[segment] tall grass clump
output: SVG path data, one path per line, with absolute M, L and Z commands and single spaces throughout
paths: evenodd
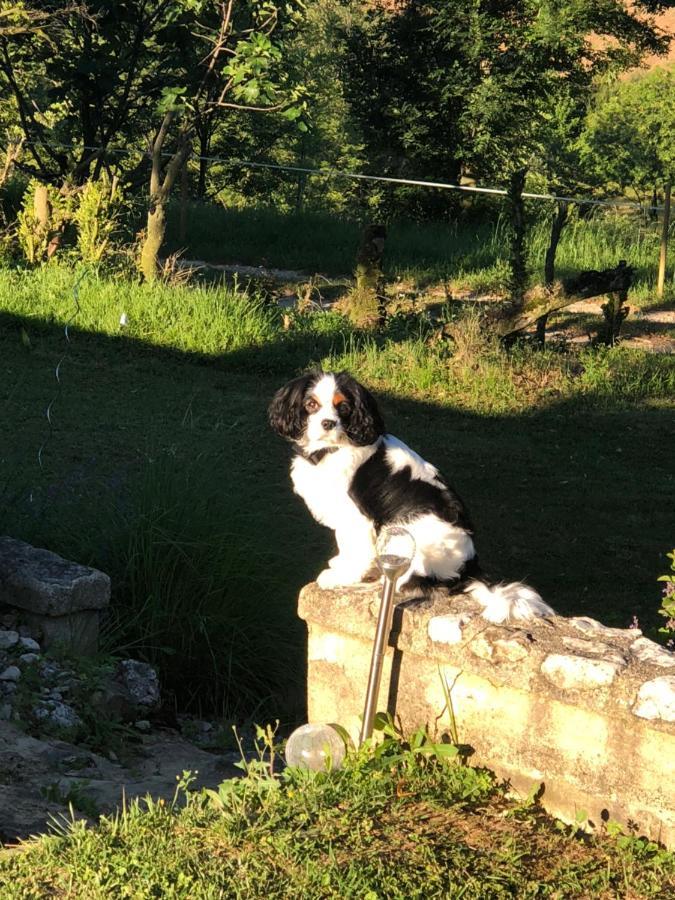
M 197 460 L 186 466 L 164 452 L 149 460 L 137 484 L 122 503 L 105 501 L 83 536 L 72 535 L 73 548 L 83 541 L 78 558 L 90 557 L 94 546 L 96 563 L 111 576 L 113 591 L 110 612 L 103 631 L 106 650 L 141 657 L 158 668 L 164 690 L 179 708 L 236 718 L 263 712 L 279 715 L 301 700 L 299 637 L 293 609 L 278 604 L 275 578 L 284 567 L 279 564 L 280 546 L 266 546 L 259 539 L 255 523 L 257 512 L 247 509 L 241 494 L 235 499 L 213 485 L 213 474 L 205 460 Z

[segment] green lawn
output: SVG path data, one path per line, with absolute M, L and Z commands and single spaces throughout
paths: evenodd
M 610 625 L 627 626 L 635 614 L 650 635 L 659 623 L 657 575 L 667 570 L 665 554 L 672 546 L 674 360 L 619 350 L 576 357 L 518 351 L 508 357 L 499 349 L 478 346 L 464 359 L 424 337 L 424 323 L 393 321 L 388 333 L 378 339 L 352 331 L 336 314 L 299 315 L 285 332 L 276 309 L 221 289 L 145 287 L 89 274 L 79 285 L 79 305 L 66 343 L 62 324 L 74 318 L 73 273 L 62 267 L 33 273 L 0 271 L 0 351 L 3 371 L 0 404 L 5 425 L 0 453 L 0 529 L 104 569 L 113 579 L 113 613 L 106 636 L 107 648 L 132 650 L 159 664 L 164 684 L 179 706 L 232 717 L 272 715 L 291 721 L 303 716 L 304 631 L 294 614 L 298 590 L 319 571 L 331 548 L 331 535 L 315 523 L 291 490 L 287 472 L 288 450 L 267 430 L 266 405 L 277 386 L 310 363 L 346 365 L 378 392 L 391 430 L 440 467 L 467 502 L 476 524 L 478 550 L 486 570 L 498 577 L 530 580 L 562 614 L 594 615 Z M 129 327 L 119 329 L 120 312 L 128 311 Z M 58 385 L 53 371 L 64 354 Z M 44 415 L 51 400 L 52 431 Z
M 136 802 L 117 816 L 102 819 L 95 829 L 81 823 L 13 851 L 0 851 L 0 892 L 4 900 L 36 900 L 47 897 L 81 900 L 168 898 L 179 900 L 325 898 L 408 900 L 495 900 L 499 898 L 654 898 L 672 897 L 675 892 L 675 857 L 637 835 L 616 836 L 616 823 L 608 822 L 604 833 L 589 839 L 576 834 L 576 829 L 548 818 L 536 804 L 511 802 L 489 772 L 414 754 L 410 746 L 389 742 L 376 751 L 351 756 L 342 770 L 328 774 L 288 770 L 280 777 L 271 776 L 268 761 L 250 764 L 246 778 L 224 783 L 217 795 L 196 794 L 174 805 Z

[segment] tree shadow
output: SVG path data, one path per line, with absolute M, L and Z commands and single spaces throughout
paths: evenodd
M 66 346 L 61 325 L 31 321 L 32 347 L 21 344 L 22 319 L 0 314 L 3 379 L 0 402 L 6 433 L 0 457 L 1 530 L 110 571 L 114 584 L 125 584 L 125 576 L 105 534 L 111 508 L 133 525 L 145 481 L 159 458 L 171 460 L 171 480 L 214 505 L 228 540 L 255 561 L 221 598 L 222 607 L 210 607 L 199 627 L 225 641 L 228 618 L 246 609 L 249 664 L 253 670 L 273 658 L 276 642 L 280 659 L 260 685 L 259 705 L 249 703 L 251 716 L 274 708 L 282 718 L 303 718 L 305 630 L 294 614 L 299 588 L 316 575 L 332 552 L 332 534 L 315 523 L 292 491 L 288 476 L 289 451 L 268 429 L 265 409 L 275 389 L 292 375 L 332 352 L 335 340 L 327 335 L 286 335 L 277 344 L 210 356 L 159 348 L 122 334 L 114 337 L 71 330 L 71 343 Z M 476 543 L 483 567 L 492 577 L 531 582 L 562 615 L 591 615 L 611 625 L 626 627 L 636 615 L 645 629 L 655 629 L 660 595 L 657 582 L 673 539 L 671 518 L 673 417 L 669 408 L 631 406 L 608 409 L 575 400 L 558 401 L 523 415 L 479 415 L 456 408 L 384 394 L 379 397 L 389 430 L 438 467 L 467 503 L 476 527 Z M 172 678 L 183 699 L 197 705 L 207 690 L 203 668 L 198 657 Z M 51 428 L 43 414 L 53 399 Z M 163 487 L 155 504 L 171 502 Z M 169 653 L 163 661 L 168 670 L 177 666 Z M 54 368 L 65 353 L 58 384 Z M 128 611 L 128 600 L 117 595 L 115 602 Z M 200 472 L 195 483 L 185 477 L 188 471 Z M 204 656 L 214 641 L 203 641 Z M 42 446 L 42 467 L 36 459 Z

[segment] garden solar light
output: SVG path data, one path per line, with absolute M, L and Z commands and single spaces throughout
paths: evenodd
M 285 756 L 287 764 L 316 771 L 328 771 L 340 768 L 344 759 L 346 750 L 345 742 L 338 732 L 333 726 L 324 724 L 306 724 L 296 729 L 289 737 L 286 745 Z
M 385 649 L 391 628 L 396 582 L 409 568 L 415 553 L 415 543 L 411 534 L 402 527 L 394 526 L 381 530 L 376 547 L 376 559 L 384 577 L 381 600 L 372 654 L 360 739 L 360 746 L 372 736 L 377 701 L 379 693 Z

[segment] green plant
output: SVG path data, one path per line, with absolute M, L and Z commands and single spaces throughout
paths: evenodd
M 120 219 L 124 206 L 124 200 L 118 178 L 102 174 L 98 180 L 88 180 L 76 195 L 72 216 L 77 228 L 77 248 L 82 261 L 87 264 L 99 264 L 112 253 L 114 238 L 120 227 Z
M 661 633 L 669 636 L 668 645 L 671 649 L 675 647 L 675 549 L 667 555 L 671 562 L 671 574 L 667 574 L 660 576 L 657 580 L 665 583 L 663 589 L 663 599 L 658 613 L 667 619 L 665 626 L 659 629 Z
M 17 217 L 17 239 L 26 259 L 32 265 L 44 262 L 52 257 L 60 245 L 65 227 L 72 217 L 72 195 L 67 190 L 59 191 L 51 185 L 45 185 L 32 178 L 24 194 L 22 208 Z

